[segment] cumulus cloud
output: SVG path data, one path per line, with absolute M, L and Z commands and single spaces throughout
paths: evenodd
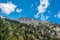
M 39 16 L 39 14 L 43 14 L 46 10 L 46 9 L 49 5 L 49 1 L 47 0 L 40 0 L 40 4 L 37 8 L 38 12 L 35 16 L 35 18 L 38 18 Z
M 18 9 L 17 7 L 16 12 L 20 13 L 22 10 L 23 9 Z
M 10 14 L 10 13 L 15 11 L 15 8 L 18 7 L 14 4 L 10 2 L 6 3 L 0 3 L 0 7 L 3 13 Z
M 17 7 L 18 6 L 12 3 L 13 2 L 8 2 L 6 3 L 0 3 L 0 8 L 2 11 L 4 13 L 8 15 L 13 12 L 15 11 L 18 12 L 18 13 L 22 11 L 22 9 L 18 9 Z M 17 9 L 16 10 L 16 8 L 17 8 Z

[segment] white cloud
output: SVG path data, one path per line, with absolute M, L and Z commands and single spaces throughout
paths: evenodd
M 15 8 L 18 7 L 14 4 L 10 2 L 6 3 L 0 3 L 0 7 L 3 13 L 10 14 L 10 13 L 15 11 Z
M 59 10 L 57 15 L 53 15 L 55 16 L 53 17 L 60 18 L 60 12 Z
M 41 21 L 42 19 L 43 21 L 48 19 L 49 17 L 50 16 L 46 16 L 42 15 L 41 17 Z
M 34 6 L 32 3 L 31 8 Z
M 41 20 L 45 20 L 45 17 L 42 13 L 41 16 Z
M 54 15 L 54 17 L 57 17 L 57 15 Z
M 4 3 L 0 3 L 0 8 L 2 11 L 2 13 L 4 13 L 8 15 L 12 12 L 17 11 L 15 12 L 19 12 L 18 13 L 22 11 L 23 10 L 16 7 L 18 6 L 14 4 L 10 1 L 11 2 Z
M 12 2 L 8 2 L 8 3 L 0 3 L 0 8 L 2 10 L 2 12 L 9 15 L 10 13 L 15 11 L 18 12 L 18 13 L 22 11 L 22 9 L 18 9 L 18 8 L 16 9 L 17 5 L 13 4 Z M 15 9 L 16 9 L 16 10 Z
M 50 16 L 46 16 L 46 19 L 50 18 L 48 17 Z
M 40 4 L 37 9 L 38 9 L 38 13 L 35 15 L 35 18 L 38 18 L 40 16 L 38 15 L 42 13 L 43 14 L 46 10 L 46 9 L 49 5 L 49 1 L 47 0 L 40 0 Z
M 18 9 L 17 7 L 16 12 L 20 13 L 22 10 L 23 9 Z
M 40 17 L 39 16 L 39 13 L 33 16 L 36 18 Z
M 57 17 L 60 18 L 60 13 L 59 11 Z

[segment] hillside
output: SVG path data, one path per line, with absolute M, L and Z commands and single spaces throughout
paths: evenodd
M 17 21 L 4 18 L 1 18 L 0 16 L 0 40 L 60 40 L 60 25 L 55 24 L 47 21 L 38 21 L 34 19 L 30 19 L 26 18 L 18 19 Z M 23 20 L 23 21 L 22 22 L 22 20 Z M 36 26 L 36 24 L 37 24 L 37 25 Z

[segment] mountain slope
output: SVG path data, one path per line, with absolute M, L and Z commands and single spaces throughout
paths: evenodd
M 36 24 L 32 23 L 32 25 L 30 20 L 32 20 L 33 19 L 30 19 L 27 20 L 27 18 L 26 19 L 27 21 L 25 22 L 26 21 L 22 22 L 24 23 L 20 22 L 21 19 L 18 20 L 20 21 L 11 20 L 4 18 L 0 18 L 0 40 L 60 40 L 60 25 L 55 24 L 45 21 L 39 21 L 35 20 L 34 22 L 34 20 L 33 18 L 34 23 L 35 21 L 37 21 L 39 25 L 33 26 Z M 30 22 L 29 25 L 27 22 Z

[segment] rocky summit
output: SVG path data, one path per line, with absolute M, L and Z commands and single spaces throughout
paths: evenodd
M 26 18 L 19 18 L 17 21 L 21 23 L 24 23 L 28 25 L 30 24 L 33 25 L 37 26 L 35 25 L 39 25 L 39 21 L 35 20 L 36 19 Z

